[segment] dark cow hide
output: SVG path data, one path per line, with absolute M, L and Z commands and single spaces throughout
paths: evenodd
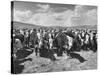
M 16 54 L 17 58 L 15 59 L 11 58 L 13 59 L 13 67 L 14 69 L 12 71 L 13 74 L 17 74 L 21 73 L 24 68 L 24 65 L 19 65 L 22 63 L 26 61 L 32 61 L 32 59 L 31 58 L 25 59 L 24 58 L 31 54 L 33 51 L 28 51 L 25 49 L 20 49 L 22 50 L 18 50 Z
M 56 38 L 55 38 L 53 42 L 53 46 L 57 48 L 57 51 L 56 51 L 58 55 L 58 56 L 62 56 L 62 54 L 65 49 L 62 47 L 68 43 L 68 40 L 65 34 L 63 33 L 58 33 Z

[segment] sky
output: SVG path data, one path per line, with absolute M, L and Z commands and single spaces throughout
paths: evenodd
M 97 25 L 97 7 L 95 6 L 78 5 L 64 4 L 47 3 L 31 2 L 15 1 L 14 1 L 13 12 L 13 21 L 15 21 L 19 22 L 32 24 L 44 26 L 64 26 L 68 27 L 80 25 Z

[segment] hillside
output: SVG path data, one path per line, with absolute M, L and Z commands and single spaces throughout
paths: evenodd
M 46 28 L 50 28 L 48 29 L 52 28 L 56 29 L 61 28 L 62 29 L 66 27 L 60 26 L 49 26 L 45 27 L 47 26 L 42 26 L 31 24 L 24 23 L 18 22 L 13 22 L 13 28 L 16 29 L 21 29 L 26 28 L 30 29 L 35 28 L 41 28 L 39 27 Z M 69 27 L 67 28 L 71 28 L 78 29 L 76 28 L 81 29 L 97 29 L 97 26 L 90 25 L 92 26 L 86 25 L 83 25 L 79 26 L 75 26 Z

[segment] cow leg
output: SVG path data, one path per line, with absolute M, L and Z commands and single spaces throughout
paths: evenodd
M 38 56 L 38 54 L 39 48 L 36 48 L 35 51 L 36 56 Z

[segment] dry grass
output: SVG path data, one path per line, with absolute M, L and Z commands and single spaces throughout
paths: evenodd
M 97 53 L 93 53 L 92 51 L 85 52 L 87 51 L 83 51 L 79 52 L 76 53 L 78 53 L 88 61 L 83 62 L 85 63 L 80 63 L 79 60 L 75 59 L 66 59 L 54 61 L 51 61 L 50 59 L 39 57 L 33 57 L 33 61 L 32 62 L 28 61 L 24 63 L 24 67 L 25 67 L 23 71 L 23 73 L 34 73 L 49 72 L 55 72 L 64 71 L 68 71 L 83 70 L 88 70 L 97 69 Z

